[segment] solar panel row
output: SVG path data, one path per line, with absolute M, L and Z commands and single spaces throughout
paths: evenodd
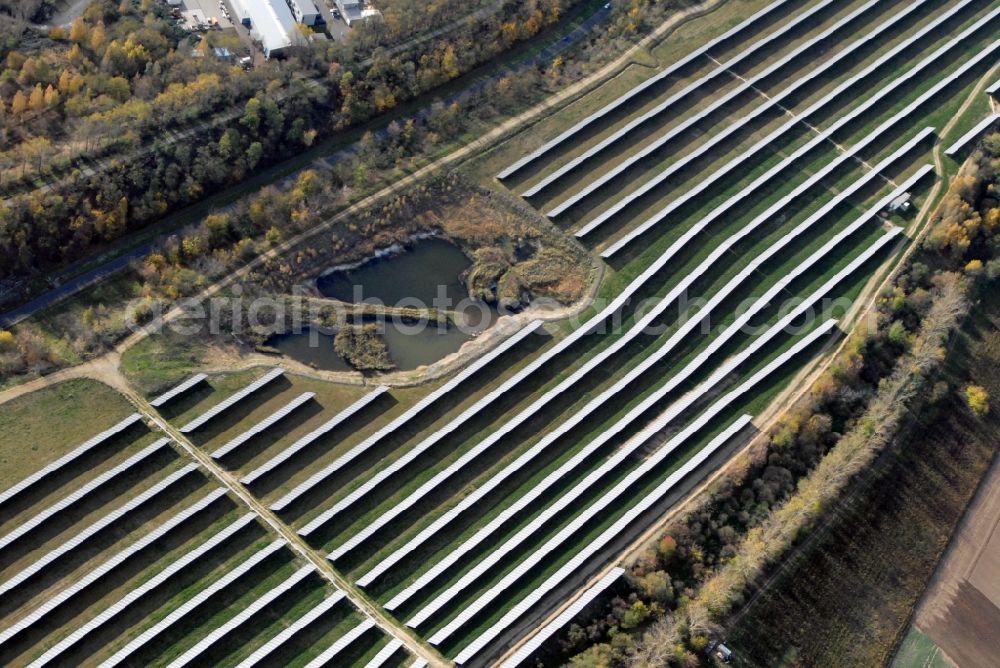
M 197 547 L 183 555 L 138 587 L 130 591 L 120 599 L 52 647 L 30 664 L 28 668 L 40 668 L 53 662 L 73 647 L 117 617 L 127 612 L 130 607 L 177 577 L 183 575 L 186 569 L 203 559 L 208 557 L 231 538 L 252 524 L 256 518 L 256 514 L 250 511 Z
M 330 664 L 330 662 L 343 652 L 362 636 L 374 627 L 374 623 L 370 619 L 366 619 L 338 639 L 327 649 L 307 664 L 306 668 L 321 668 Z
M 27 490 L 33 487 L 49 476 L 61 470 L 68 464 L 81 457 L 96 447 L 140 421 L 143 417 L 138 413 L 134 413 L 108 429 L 94 436 L 78 446 L 73 450 L 22 481 L 0 494 L 0 506 Z
M 16 623 L 0 633 L 0 648 L 18 635 L 39 622 L 68 601 L 101 579 L 155 542 L 200 514 L 226 495 L 226 489 L 216 489 L 194 504 L 179 512 L 161 525 L 129 546 L 86 573 L 71 585 L 46 601 Z
M 674 64 L 666 68 L 656 75 L 632 88 L 626 93 L 607 105 L 578 122 L 572 127 L 527 156 L 521 159 L 500 173 L 497 177 L 502 180 L 512 175 L 609 113 L 625 105 L 650 87 L 679 72 L 692 63 L 710 55 L 711 50 L 744 32 L 752 26 L 790 3 L 793 0 L 779 0 L 757 12 L 730 30 L 709 42 Z
M 480 370 L 488 366 L 496 359 L 541 326 L 541 321 L 534 321 L 509 338 L 502 344 L 461 371 L 446 383 L 426 396 L 398 417 L 346 453 L 300 484 L 283 497 L 271 505 L 271 510 L 282 511 L 298 498 L 327 479 L 350 462 L 361 456 L 385 438 L 393 434 L 409 421 L 444 397 L 466 380 L 472 377 Z
M 345 594 L 341 591 L 337 591 L 307 611 L 293 623 L 267 642 L 238 664 L 238 668 L 250 668 L 263 661 L 295 636 L 306 629 L 344 600 Z
M 210 454 L 215 459 L 220 459 L 231 453 L 250 440 L 269 429 L 315 397 L 315 392 L 306 392 L 298 396 L 270 415 L 232 439 Z
M 240 480 L 242 484 L 249 485 L 272 472 L 278 467 L 305 449 L 343 423 L 377 398 L 389 390 L 389 386 L 380 386 L 338 413 L 330 419 L 286 448 Z
M 946 156 L 953 157 L 982 135 L 986 133 L 993 125 L 1000 121 L 1000 116 L 992 113 L 978 123 L 960 138 L 944 152 Z
M 311 564 L 302 567 L 282 582 L 252 602 L 237 614 L 220 626 L 214 629 L 205 637 L 179 657 L 169 664 L 169 668 L 180 668 L 197 661 L 209 650 L 235 631 L 249 622 L 257 615 L 262 613 L 277 600 L 286 594 L 297 585 L 315 572 L 315 567 Z
M 509 420 L 447 469 L 430 480 L 410 496 L 371 522 L 331 553 L 331 559 L 336 560 L 364 542 L 454 473 L 540 410 L 543 406 L 577 382 L 641 332 L 703 275 L 715 267 L 737 242 L 751 234 L 753 230 L 773 219 L 776 214 L 802 193 L 816 185 L 856 153 L 855 148 L 839 157 L 718 246 L 695 270 L 691 272 L 654 308 L 625 335 L 515 417 Z M 368 586 L 389 568 L 486 495 L 561 437 L 570 431 L 607 400 L 659 361 L 693 330 L 710 311 L 710 307 L 701 309 L 697 318 L 688 320 L 679 332 L 613 386 L 581 410 L 575 411 L 508 467 L 483 484 L 405 545 L 381 562 L 358 581 L 360 586 Z M 799 233 L 812 226 L 848 196 L 878 176 L 879 172 L 892 164 L 926 137 L 932 130 L 928 129 L 904 145 L 851 188 L 838 196 L 799 226 Z M 771 255 L 765 255 L 728 285 L 713 301 L 719 303 L 743 281 L 746 274 L 754 271 Z M 772 255 L 791 241 L 791 236 L 772 247 Z M 876 138 L 871 136 L 865 143 Z
M 150 401 L 150 405 L 157 408 L 161 407 L 175 398 L 185 393 L 194 387 L 207 379 L 207 375 L 203 373 L 198 373 Z
M 182 427 L 180 431 L 186 434 L 194 431 L 238 403 L 264 387 L 285 373 L 283 368 L 275 368 L 263 376 L 242 389 L 234 393 L 221 402 L 215 405 Z
M 770 146 L 776 138 L 798 123 L 800 118 L 807 118 L 896 58 L 905 51 L 939 30 L 940 26 L 965 10 L 972 0 L 960 0 L 909 38 L 899 43 L 857 74 L 851 77 L 789 122 L 755 144 L 749 149 L 727 163 L 651 216 L 611 245 L 602 253 L 602 257 L 609 258 L 640 237 L 669 215 L 711 188 L 724 176 L 730 173 L 754 155 Z M 776 174 L 830 140 L 834 134 L 856 118 L 867 112 L 918 74 L 940 62 L 944 54 L 953 49 L 1000 16 L 1000 7 L 974 23 L 955 38 L 944 44 L 906 73 L 864 98 L 862 104 L 847 113 L 771 170 L 708 214 L 705 219 L 712 221 L 744 199 L 749 194 L 770 181 Z M 591 222 L 576 233 L 580 238 L 598 227 L 600 223 Z M 699 224 L 704 230 L 704 222 L 699 220 Z
M 577 157 L 546 175 L 542 180 L 521 194 L 525 197 L 533 197 L 568 173 L 615 144 L 635 129 L 657 117 L 675 104 L 682 101 L 710 81 L 723 74 L 729 74 L 730 70 L 759 50 L 785 36 L 799 31 L 799 26 L 832 5 L 835 0 L 826 0 L 815 4 L 776 31 L 751 44 L 738 54 L 635 119 Z M 631 157 L 624 162 L 630 164 L 653 152 L 743 93 L 778 69 L 799 56 L 807 50 L 814 48 L 820 41 L 878 3 L 874 0 L 855 11 L 821 36 L 807 42 L 765 70 L 766 74 L 758 74 L 716 100 L 707 108 L 693 115 L 662 137 L 644 147 L 637 156 Z M 624 171 L 625 167 L 617 166 L 614 171 L 617 175 Z
M 500 668 L 515 668 L 527 662 L 535 652 L 541 649 L 545 642 L 566 626 L 591 603 L 618 580 L 625 572 L 623 568 L 614 567 L 596 583 L 590 587 L 569 606 L 554 619 L 543 627 L 511 657 L 500 664 Z
M 632 166 L 653 154 L 675 138 L 694 128 L 720 108 L 747 91 L 754 90 L 762 81 L 804 54 L 810 53 L 831 36 L 848 26 L 860 16 L 880 4 L 878 0 L 872 0 L 859 8 L 750 79 L 654 141 L 644 144 L 641 149 L 610 169 L 602 171 L 601 175 L 549 211 L 548 216 L 557 217 L 582 201 L 615 178 L 627 172 Z M 714 148 L 767 112 L 780 106 L 781 102 L 878 35 L 886 31 L 910 11 L 914 11 L 923 0 L 919 0 L 899 14 L 891 17 L 860 40 L 826 58 L 820 66 L 809 69 L 806 75 L 799 78 L 776 94 L 768 96 L 764 102 L 712 137 L 708 141 L 670 165 L 598 216 L 592 223 L 602 224 L 648 192 L 666 181 L 696 160 L 706 155 Z
M 658 502 L 681 480 L 695 470 L 712 454 L 750 424 L 751 416 L 743 416 L 713 440 L 653 490 L 644 496 L 619 519 L 545 581 L 535 588 L 502 617 L 477 637 L 456 656 L 455 662 L 460 665 L 467 663 L 514 622 L 523 616 L 559 584 L 572 576 L 587 572 L 588 567 L 592 569 L 595 563 L 594 558 L 598 551 L 616 538 L 626 534 L 630 526 Z
M 68 510 L 81 501 L 88 498 L 126 472 L 138 466 L 168 446 L 171 441 L 167 438 L 161 438 L 111 469 L 103 473 L 52 505 L 43 510 L 29 519 L 19 524 L 17 528 L 0 538 L 0 550 L 22 538 L 52 518 Z
M 0 585 L 0 596 L 26 583 L 48 566 L 76 550 L 101 533 L 152 501 L 165 497 L 180 480 L 198 471 L 198 466 L 192 463 L 173 473 L 121 506 L 85 528 L 70 539 L 34 561 L 18 573 Z
M 146 630 L 101 664 L 101 668 L 111 668 L 128 661 L 132 655 L 143 649 L 154 640 L 186 618 L 219 593 L 239 582 L 256 567 L 286 546 L 284 539 L 279 539 L 254 553 L 238 566 L 224 575 L 167 615 L 153 626 Z

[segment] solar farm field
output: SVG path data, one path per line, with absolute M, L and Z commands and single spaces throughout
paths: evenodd
M 963 101 L 981 93 L 981 81 L 998 63 L 997 2 L 774 2 L 692 56 L 664 64 L 660 72 L 599 110 L 565 119 L 565 132 L 516 137 L 481 160 L 504 185 L 594 250 L 609 266 L 601 297 L 583 326 L 562 330 L 536 354 L 501 398 L 484 395 L 478 404 L 437 424 L 451 446 L 438 450 L 415 439 L 396 451 L 406 465 L 374 460 L 366 478 L 331 489 L 329 500 L 285 515 L 308 539 L 390 612 L 460 665 L 488 665 L 601 573 L 618 551 L 755 431 L 752 419 L 843 330 L 851 327 L 852 303 L 869 292 L 918 229 L 913 225 L 935 182 L 937 144 L 953 142 L 949 125 Z M 909 210 L 889 213 L 908 192 Z
M 55 455 L 50 461 L 34 460 L 34 472 L 0 492 L 0 656 L 4 665 L 182 666 L 186 665 L 403 666 L 412 661 L 400 642 L 387 636 L 329 578 L 198 462 L 146 413 L 126 410 L 128 401 L 96 383 L 83 387 L 75 380 L 72 392 L 59 385 L 15 400 L 6 434 L 20 437 L 15 440 L 0 439 L 4 458 L 24 442 L 22 426 L 32 423 L 32 411 L 60 409 L 78 419 L 91 397 L 118 404 L 125 417 L 73 443 L 71 431 L 35 433 L 35 452 Z M 86 430 L 93 418 L 76 421 Z
M 935 150 L 960 105 L 998 63 L 997 2 L 774 2 L 692 56 L 664 64 L 660 72 L 599 110 L 564 120 L 565 132 L 516 137 L 484 158 L 502 184 L 594 250 L 609 266 L 601 298 L 582 327 L 562 330 L 532 357 L 503 397 L 483 396 L 479 403 L 437 424 L 447 449 L 415 439 L 395 452 L 406 464 L 374 459 L 367 477 L 331 488 L 329 500 L 284 514 L 308 539 L 390 612 L 460 665 L 488 665 L 603 571 L 617 551 L 746 438 L 771 399 L 811 362 L 822 346 L 852 324 L 850 303 L 868 292 L 917 230 L 912 224 L 935 182 Z M 908 192 L 909 210 L 890 214 L 890 207 Z
M 13 665 L 292 665 L 297 666 L 530 665 L 531 653 L 583 604 L 613 584 L 621 555 L 764 427 L 790 390 L 801 386 L 860 316 L 913 238 L 963 155 L 963 137 L 984 123 L 983 89 L 998 78 L 1000 1 L 995 0 L 732 0 L 753 12 L 731 12 L 702 39 L 691 41 L 679 56 L 670 37 L 647 53 L 659 63 L 614 93 L 597 88 L 462 167 L 519 197 L 594 252 L 606 268 L 596 297 L 575 323 L 533 320 L 451 375 L 413 387 L 387 387 L 374 375 L 363 385 L 338 385 L 276 367 L 193 375 L 159 397 L 134 396 L 117 429 L 93 442 L 64 443 L 0 494 L 0 651 Z

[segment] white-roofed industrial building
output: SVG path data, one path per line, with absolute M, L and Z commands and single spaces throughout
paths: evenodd
M 292 12 L 284 0 L 230 0 L 235 14 L 243 24 L 250 28 L 251 37 L 259 41 L 265 57 L 269 58 L 282 55 L 292 46 L 304 44 Z

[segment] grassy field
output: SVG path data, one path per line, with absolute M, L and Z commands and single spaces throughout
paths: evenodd
M 121 361 L 121 370 L 131 385 L 141 393 L 149 397 L 158 395 L 188 377 L 205 362 L 209 351 L 208 346 L 194 337 L 180 335 L 167 327 L 160 333 L 146 338 L 123 353 Z
M 18 398 L 5 405 L 0 414 L 0 489 L 6 489 L 74 448 L 134 412 L 130 404 L 118 393 L 104 384 L 90 380 L 72 380 Z M 100 406 L 102 410 L 94 411 L 94 406 Z
M 976 383 L 994 393 L 1000 391 L 1000 300 L 992 294 L 977 307 L 951 345 L 939 401 L 912 412 L 912 423 L 872 470 L 850 489 L 829 523 L 819 529 L 728 631 L 728 638 L 744 665 L 776 666 L 783 665 L 866 666 L 883 664 L 892 657 L 898 642 L 902 641 L 897 666 L 945 665 L 925 638 L 906 634 L 911 613 L 969 500 L 997 451 L 998 412 L 992 411 L 983 419 L 972 416 L 960 393 L 967 383 Z

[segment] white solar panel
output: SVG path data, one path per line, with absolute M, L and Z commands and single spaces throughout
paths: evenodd
M 995 124 L 1000 120 L 1000 116 L 995 114 L 991 114 L 976 125 L 960 138 L 950 147 L 944 153 L 951 158 L 957 154 L 967 146 L 984 134 Z
M 271 505 L 271 510 L 281 511 L 296 499 L 322 482 L 349 463 L 373 447 L 384 438 L 394 433 L 410 420 L 415 417 L 483 368 L 489 365 L 498 357 L 541 326 L 541 321 L 533 321 L 496 348 L 478 359 L 436 390 L 432 392 L 387 425 L 299 485 L 283 497 Z
M 261 477 L 266 475 L 339 425 L 358 412 L 373 401 L 379 396 L 389 390 L 389 386 L 379 386 L 360 399 L 338 413 L 332 418 L 301 438 L 259 467 L 242 478 L 240 482 L 248 486 Z
M 272 370 L 247 386 L 231 395 L 179 429 L 183 433 L 191 433 L 222 413 L 284 374 L 284 369 L 279 367 Z
M 404 646 L 399 639 L 391 639 L 363 668 L 380 668 L 395 654 Z
M 771 220 L 775 214 L 834 171 L 856 153 L 856 148 L 843 154 L 714 249 L 711 254 L 623 336 L 517 415 L 510 419 L 448 467 L 437 474 L 403 500 L 395 504 L 331 552 L 330 559 L 335 561 L 363 543 L 423 498 L 455 473 L 462 470 L 505 436 L 607 360 L 659 318 L 665 309 L 688 290 L 700 277 L 714 268 L 738 242 L 747 237 L 757 228 Z M 925 129 L 851 187 L 840 194 L 801 224 L 787 237 L 781 240 L 734 279 L 674 335 L 669 341 L 627 374 L 599 399 L 582 410 L 576 411 L 507 469 L 476 490 L 397 552 L 382 562 L 358 581 L 360 586 L 368 586 L 404 554 L 410 552 L 439 529 L 441 520 L 449 521 L 491 491 L 510 475 L 520 469 L 525 459 L 530 460 L 578 424 L 603 403 L 605 397 L 613 396 L 668 354 L 676 345 L 690 334 L 717 304 L 721 302 L 762 264 L 858 190 L 932 133 L 934 129 Z M 330 518 L 322 515 L 314 524 L 318 526 Z
M 75 536 L 34 561 L 28 566 L 5 582 L 0 585 L 0 596 L 22 585 L 50 565 L 78 548 L 94 536 L 113 525 L 150 501 L 172 488 L 178 481 L 198 471 L 198 464 L 191 463 L 172 474 L 89 526 Z
M 50 475 L 60 470 L 66 465 L 82 456 L 97 446 L 123 431 L 143 418 L 140 413 L 134 413 L 108 429 L 94 436 L 70 452 L 53 462 L 34 474 L 0 494 L 0 506 L 41 481 Z
M 211 598 L 241 579 L 252 569 L 286 546 L 285 540 L 279 539 L 258 551 L 238 566 L 208 586 L 130 642 L 110 658 L 101 664 L 101 668 L 110 668 L 128 660 L 130 656 L 190 614 Z
M 115 479 L 121 474 L 137 466 L 163 449 L 171 442 L 169 438 L 161 438 L 108 471 L 101 474 L 78 489 L 19 525 L 11 532 L 0 538 L 0 551 L 26 535 L 53 517 L 67 510 Z
M 775 32 L 752 44 L 740 53 L 650 110 L 628 123 L 608 137 L 561 167 L 548 173 L 544 179 L 522 193 L 525 198 L 534 196 L 556 181 L 588 160 L 615 144 L 637 127 L 656 117 L 710 81 L 723 74 L 729 74 L 732 68 L 757 51 L 792 31 L 798 32 L 801 24 L 833 4 L 834 0 L 825 0 L 811 6 Z M 798 47 L 791 53 L 715 101 L 707 108 L 696 113 L 661 137 L 643 147 L 641 151 L 613 169 L 611 173 L 618 175 L 625 171 L 624 165 L 630 165 L 657 150 L 673 138 L 678 136 L 734 99 L 798 56 L 810 49 L 814 49 L 819 42 L 877 4 L 879 0 L 872 0 L 843 19 L 834 27 Z M 915 5 L 927 1 L 919 0 Z
M 235 450 L 253 438 L 262 433 L 288 416 L 297 409 L 316 397 L 314 392 L 305 392 L 294 399 L 267 417 L 232 439 L 211 453 L 213 459 L 221 459 Z
M 373 621 L 367 618 L 357 626 L 335 641 L 333 645 L 319 655 L 307 664 L 305 668 L 321 668 L 327 665 L 337 656 L 355 642 L 368 631 L 374 627 Z
M 466 663 L 513 623 L 525 614 L 556 586 L 570 578 L 587 572 L 588 565 L 592 569 L 597 554 L 604 546 L 627 531 L 628 527 L 663 498 L 677 483 L 692 472 L 731 438 L 750 423 L 751 417 L 744 415 L 667 478 L 650 493 L 644 496 L 609 528 L 579 552 L 567 563 L 519 602 L 497 622 L 480 635 L 459 653 L 455 660 L 458 665 Z
M 681 70 L 689 64 L 709 54 L 710 50 L 743 32 L 752 25 L 792 1 L 790 0 L 778 0 L 750 17 L 722 35 L 712 40 L 684 58 L 633 88 L 604 107 L 586 117 L 572 127 L 527 156 L 521 159 L 500 173 L 497 178 L 504 180 L 565 141 L 595 121 L 601 119 L 609 113 L 621 107 L 653 85 Z
M 28 668 L 40 668 L 51 663 L 72 647 L 119 615 L 124 613 L 136 602 L 182 573 L 190 566 L 196 563 L 210 554 L 232 537 L 254 522 L 257 514 L 249 512 L 193 550 L 183 555 L 137 588 L 131 590 L 123 597 L 48 650 L 41 656 L 30 664 Z
M 177 397 L 191 389 L 200 383 L 207 379 L 207 375 L 203 373 L 198 373 L 169 390 L 150 401 L 150 405 L 154 407 L 160 407 Z
M 226 494 L 226 489 L 217 489 L 193 505 L 175 515 L 155 529 L 93 569 L 84 574 L 70 586 L 48 599 L 39 607 L 10 627 L 0 633 L 0 648 L 25 630 L 33 626 L 56 609 L 127 561 L 136 554 L 205 510 Z
M 429 638 L 429 642 L 438 646 L 498 598 L 504 595 L 514 583 L 542 565 L 558 547 L 574 536 L 595 517 L 603 514 L 641 479 L 663 463 L 681 444 L 763 379 L 785 364 L 806 347 L 801 341 L 789 351 L 781 355 L 738 387 L 714 403 L 690 425 L 652 454 L 611 489 L 561 529 L 541 547 L 519 563 L 496 584 L 462 609 L 461 613 Z M 599 475 L 591 474 L 560 499 L 554 507 L 561 510 L 569 507 L 590 488 Z M 831 320 L 803 339 L 810 344 L 833 329 L 836 323 Z M 468 587 L 476 578 L 463 579 L 444 593 L 448 600 Z M 538 528 L 530 524 L 511 539 L 519 544 Z M 434 602 L 417 615 L 421 621 L 441 607 Z M 620 449 L 616 457 L 634 448 L 628 447 L 639 440 L 630 439 L 629 445 Z M 703 384 L 693 394 L 703 394 L 707 388 Z M 496 560 L 487 558 L 485 572 Z M 416 627 L 416 618 L 406 623 Z M 502 547 L 498 552 L 509 552 L 508 548 Z M 749 417 L 744 418 L 749 424 Z M 739 430 L 744 424 L 734 429 Z
M 392 610 L 454 568 L 458 561 L 528 508 L 554 485 L 582 464 L 620 432 L 686 381 L 716 353 L 797 276 L 807 271 L 840 242 L 877 214 L 885 206 L 880 202 L 862 217 L 817 251 L 791 274 L 777 284 L 711 342 L 710 346 L 699 354 L 664 385 L 654 391 L 622 418 L 541 481 L 528 493 L 523 495 L 460 546 L 448 552 L 446 556 L 387 603 L 385 607 Z M 640 439 L 618 449 L 613 456 L 592 472 L 569 493 L 561 497 L 503 545 L 468 571 L 453 585 L 440 594 L 409 621 L 408 625 L 418 628 L 450 600 L 459 594 L 558 514 L 570 506 L 596 482 L 636 456 L 645 439 Z M 655 433 L 710 392 L 712 388 L 732 373 L 772 339 L 784 331 L 787 325 L 818 302 L 834 286 L 859 267 L 901 230 L 896 228 L 837 274 L 793 311 L 759 337 L 744 351 L 729 360 L 693 391 L 672 404 L 660 417 Z M 569 429 L 580 421 L 577 416 L 588 414 L 624 390 L 630 380 L 627 376 L 574 413 Z M 526 462 L 516 462 L 521 469 Z M 558 431 L 565 433 L 561 425 Z
M 712 104 L 692 115 L 657 139 L 644 143 L 641 149 L 610 169 L 602 171 L 598 177 L 548 212 L 548 216 L 557 217 L 614 179 L 628 171 L 632 166 L 658 151 L 672 140 L 683 135 L 720 109 L 747 92 L 754 90 L 767 78 L 802 55 L 815 50 L 819 44 L 879 4 L 881 0 L 871 0 L 751 78 L 716 100 Z M 756 117 L 775 107 L 801 87 L 814 80 L 817 75 L 829 68 L 894 24 L 927 0 L 917 0 L 901 12 L 891 17 L 872 32 L 824 61 L 820 68 L 812 69 L 776 95 L 768 97 L 763 104 L 731 126 L 727 127 L 706 144 L 681 160 L 672 164 L 637 192 L 641 194 L 661 183 L 698 157 L 706 154 L 709 150 L 746 125 Z M 807 14 L 821 11 L 833 1 L 829 0 L 812 7 Z
M 937 34 L 939 27 L 966 8 L 973 0 L 960 0 L 908 39 L 898 44 L 860 72 L 848 79 L 796 117 L 690 188 L 681 196 L 668 204 L 603 251 L 602 257 L 609 258 L 653 227 L 670 214 L 713 187 L 719 180 L 758 152 L 765 149 L 778 137 L 796 124 L 814 113 L 895 58 L 901 53 L 928 36 Z M 1000 8 L 981 19 L 898 78 L 869 95 L 860 106 L 852 110 L 764 175 L 711 212 L 706 218 L 710 221 L 744 200 L 747 195 L 769 181 L 778 173 L 822 144 L 828 142 L 835 132 L 872 108 L 918 73 L 940 61 L 942 55 L 962 42 L 1000 15 Z M 583 237 L 601 224 L 596 219 L 577 231 L 576 236 Z M 704 229 L 705 223 L 699 220 L 700 229 Z
M 256 615 L 263 612 L 273 603 L 313 573 L 316 568 L 312 565 L 307 565 L 300 568 L 288 578 L 275 587 L 264 594 L 221 626 L 217 628 L 186 652 L 169 664 L 169 668 L 181 668 L 200 658 L 207 651 L 243 625 L 247 623 Z
M 309 610 L 292 624 L 264 644 L 243 661 L 238 664 L 238 668 L 250 668 L 256 665 L 273 653 L 296 635 L 307 628 L 339 603 L 345 599 L 345 594 L 338 590 L 332 595 L 324 599 L 318 604 Z
M 536 652 L 541 649 L 542 645 L 569 623 L 592 602 L 620 578 L 625 573 L 624 569 L 616 567 L 612 569 L 594 585 L 589 588 L 566 609 L 553 620 L 542 628 L 509 659 L 500 664 L 500 668 L 516 668 L 524 663 Z

